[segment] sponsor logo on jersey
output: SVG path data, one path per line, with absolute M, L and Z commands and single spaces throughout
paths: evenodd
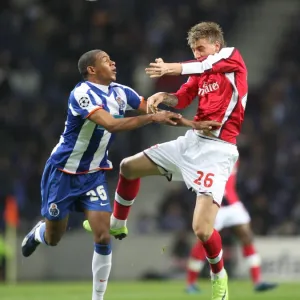
M 202 87 L 200 88 L 199 88 L 198 92 L 199 96 L 204 96 L 204 95 L 217 90 L 219 89 L 219 84 L 216 82 L 208 84 L 207 82 L 204 82 Z

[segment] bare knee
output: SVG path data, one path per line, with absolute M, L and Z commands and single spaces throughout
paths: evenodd
M 57 246 L 61 239 L 62 235 L 60 234 L 58 234 L 54 232 L 45 232 L 45 240 L 47 244 L 47 245 L 52 246 Z
M 211 228 L 208 226 L 194 226 L 193 229 L 195 234 L 200 241 L 205 242 L 209 239 L 213 232 L 213 228 Z
M 120 171 L 123 176 L 128 179 L 135 179 L 137 178 L 134 173 L 133 163 L 130 157 L 122 160 L 120 164 Z
M 110 242 L 110 236 L 109 232 L 104 232 L 106 233 L 102 232 L 103 233 L 99 232 L 101 233 L 94 233 L 94 242 L 97 244 L 101 244 L 108 245 Z

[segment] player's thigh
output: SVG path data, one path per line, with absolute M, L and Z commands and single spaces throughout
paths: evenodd
M 78 201 L 81 210 L 84 210 L 86 216 L 88 220 L 94 235 L 94 242 L 102 244 L 108 244 L 110 240 L 109 230 L 110 220 L 111 210 L 112 212 L 110 201 L 108 187 L 106 179 L 106 174 L 102 171 L 92 173 L 90 174 L 86 174 L 84 181 L 82 181 L 82 186 L 81 188 L 83 192 Z
M 235 163 L 238 157 L 238 152 L 236 146 L 227 143 L 207 139 L 189 134 L 193 142 L 189 142 L 189 147 L 181 154 L 182 158 L 182 162 L 180 169 L 184 180 L 188 188 L 194 190 L 199 195 L 210 195 L 215 203 L 221 206 L 222 201 L 226 184 Z
M 47 243 L 51 246 L 56 246 L 59 242 L 61 239 L 67 228 L 68 222 L 68 215 L 66 215 L 63 219 L 57 220 L 51 220 L 45 219 L 46 226 L 45 233 L 45 239 Z
M 157 175 L 161 175 L 161 172 L 159 170 L 157 165 L 146 155 L 142 152 L 127 158 L 123 159 L 120 165 L 120 172 L 122 175 L 128 179 L 134 179 L 143 177 L 148 176 Z
M 181 136 L 175 140 L 155 145 L 145 150 L 144 149 L 144 154 L 156 167 L 155 175 L 161 175 L 165 176 L 169 179 L 167 180 L 183 181 L 183 180 L 180 168 L 182 164 L 182 157 L 181 152 L 184 152 L 187 146 L 184 141 L 185 141 L 185 137 Z
M 130 157 L 126 158 L 121 162 L 120 171 L 122 175 L 129 179 L 133 179 L 148 176 L 155 175 L 159 175 L 168 176 L 174 173 L 178 170 L 178 164 L 180 163 L 179 146 L 178 142 L 181 137 L 176 140 L 171 141 L 164 143 L 155 145 L 147 149 L 142 152 Z
M 193 223 L 192 225 L 194 232 L 201 241 L 205 241 L 209 238 L 213 231 L 215 219 L 219 209 L 219 206 L 215 204 L 211 196 L 209 195 L 200 195 L 196 197 L 196 202 L 193 217 Z
M 42 198 L 41 213 L 45 219 L 46 225 L 46 229 L 45 234 L 46 240 L 49 244 L 53 245 L 57 244 L 66 230 L 70 208 L 74 200 L 70 195 L 72 191 L 71 187 L 72 185 L 71 180 L 71 176 L 62 172 L 58 170 L 48 162 L 47 163 L 42 177 L 41 188 L 41 194 Z

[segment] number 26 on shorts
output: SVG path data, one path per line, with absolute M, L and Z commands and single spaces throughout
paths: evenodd
M 100 197 L 101 201 L 104 201 L 108 199 L 108 198 L 107 194 L 103 185 L 99 185 L 95 190 L 91 190 L 85 194 L 87 195 L 85 196 L 90 196 L 90 201 L 98 201 Z
M 213 185 L 213 181 L 215 174 L 211 173 L 209 173 L 205 174 L 205 173 L 201 171 L 197 171 L 198 177 L 198 178 L 194 180 L 194 183 L 198 185 L 202 185 L 207 188 L 212 186 Z

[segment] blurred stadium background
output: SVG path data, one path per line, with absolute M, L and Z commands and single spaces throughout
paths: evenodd
M 239 138 L 240 164 L 238 179 L 238 189 L 242 200 L 250 211 L 257 240 L 256 245 L 262 257 L 264 278 L 280 281 L 300 281 L 300 203 L 300 128 L 299 124 L 300 60 L 299 50 L 300 18 L 300 0 L 188 0 L 107 0 L 95 1 L 73 0 L 0 0 L 0 139 L 2 143 L 0 152 L 0 279 L 7 282 L 91 280 L 91 259 L 93 247 L 91 239 L 81 228 L 82 215 L 72 215 L 69 229 L 61 244 L 54 249 L 40 248 L 33 257 L 25 260 L 20 256 L 20 243 L 23 236 L 40 217 L 40 179 L 45 162 L 63 130 L 68 94 L 80 78 L 77 69 L 77 60 L 83 52 L 95 48 L 103 49 L 116 61 L 119 82 L 130 86 L 146 97 L 157 91 L 174 91 L 187 79 L 182 77 L 151 80 L 144 73 L 145 66 L 159 56 L 168 61 L 182 61 L 192 59 L 192 54 L 186 43 L 186 31 L 199 21 L 208 20 L 220 23 L 224 30 L 227 44 L 239 48 L 248 66 L 250 90 L 243 131 Z M 195 197 L 181 184 L 170 184 L 159 177 L 143 180 L 141 193 L 134 206 L 129 224 L 130 238 L 114 244 L 114 254 L 111 281 L 173 278 L 181 281 L 181 285 L 175 284 L 172 299 L 182 299 L 184 265 L 193 237 L 191 230 L 191 216 Z M 110 155 L 115 167 L 108 175 L 112 196 L 116 182 L 120 160 L 154 144 L 174 138 L 185 131 L 180 129 L 152 125 L 135 131 L 120 134 Z M 223 235 L 225 243 L 226 263 L 233 279 L 247 278 L 247 273 L 230 230 L 224 230 Z M 4 286 L 0 287 L 0 299 L 49 299 L 37 293 L 28 294 L 34 287 L 23 283 L 19 292 Z M 149 297 L 149 287 L 136 285 L 138 294 L 130 294 L 130 298 L 148 299 L 152 298 L 169 299 L 166 292 Z M 283 285 L 286 290 L 275 291 L 276 299 L 298 299 L 300 292 Z M 71 298 L 52 295 L 58 299 L 88 299 L 89 288 Z M 64 290 L 62 286 L 48 286 L 49 292 Z M 184 112 L 185 116 L 193 116 L 194 105 Z M 120 299 L 109 291 L 106 299 Z M 71 293 L 75 284 L 69 284 L 65 288 Z M 233 299 L 240 299 L 241 294 L 233 292 Z M 119 286 L 119 296 L 123 298 L 122 290 Z M 169 283 L 166 289 L 173 290 Z

